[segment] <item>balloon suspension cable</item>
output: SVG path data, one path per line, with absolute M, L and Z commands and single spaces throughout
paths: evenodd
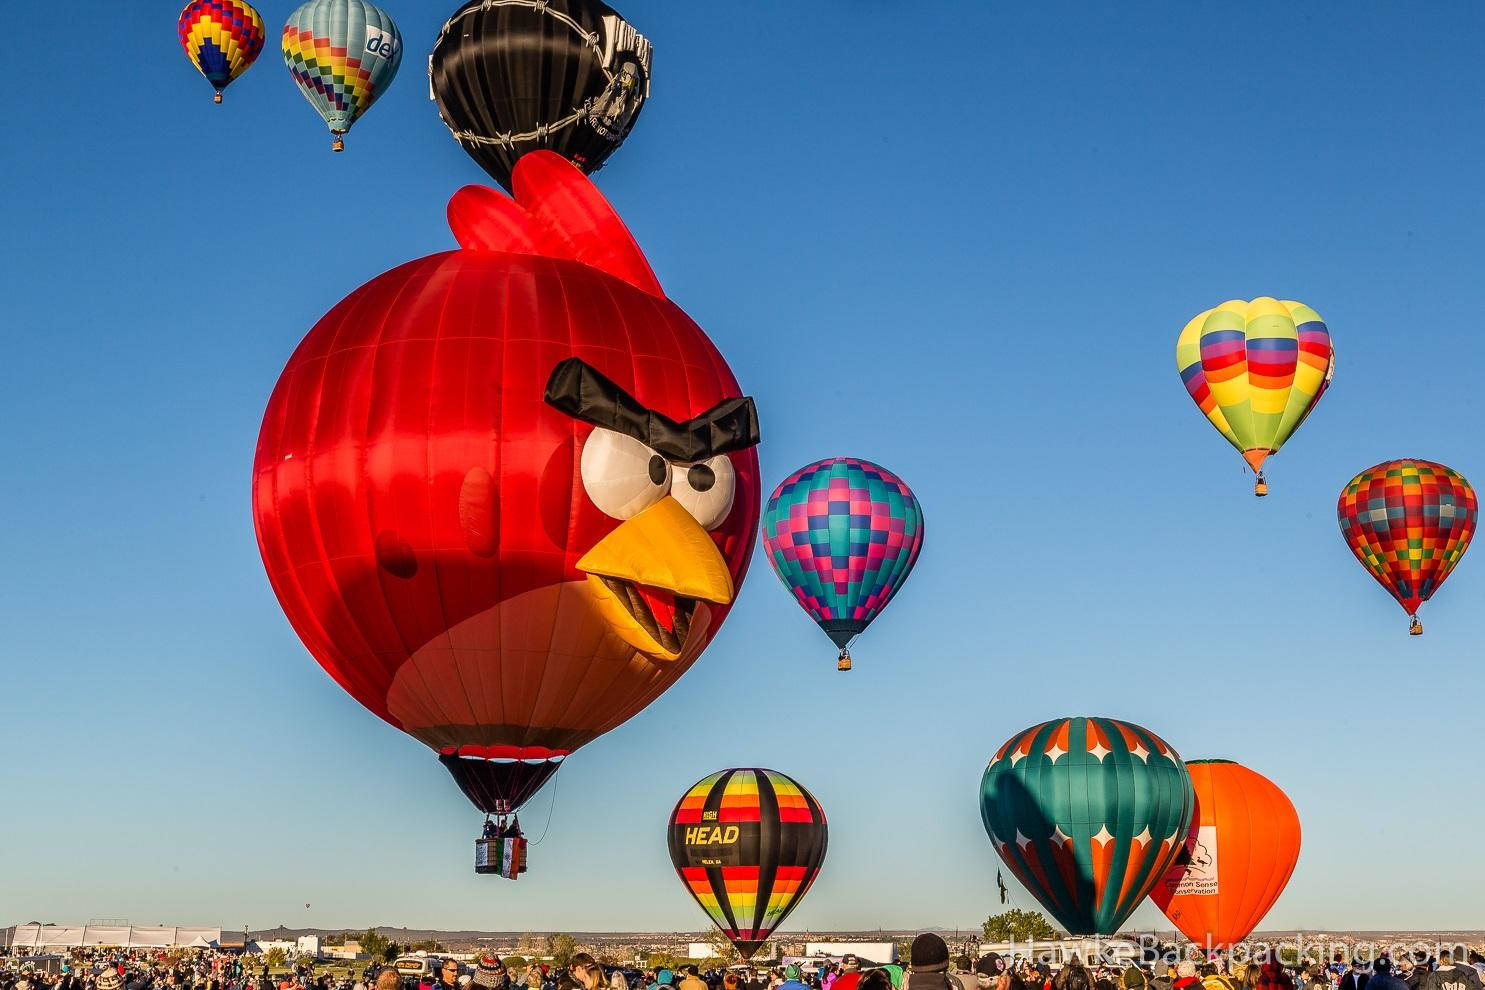
M 837 671 L 844 672 L 852 670 L 852 659 L 848 650 L 843 648 L 838 655 Z
M 1411 619 L 1409 634 L 1413 636 L 1419 636 L 1423 634 L 1423 626 L 1417 616 L 1413 615 Z
M 554 810 L 557 787 L 557 780 L 559 777 L 560 765 L 558 772 L 553 772 L 552 785 L 552 794 L 545 826 L 540 837 L 528 843 L 532 846 L 539 845 L 545 838 L 549 830 Z
M 223 95 L 221 90 L 217 90 L 214 95 L 214 103 L 220 105 L 223 101 Z
M 1259 471 L 1255 480 L 1254 493 L 1255 497 L 1264 497 L 1268 495 L 1268 485 L 1262 471 Z

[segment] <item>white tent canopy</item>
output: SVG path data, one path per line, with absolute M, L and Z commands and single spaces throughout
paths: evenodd
M 174 948 L 179 947 L 208 948 L 221 939 L 221 928 L 191 927 L 74 926 L 27 924 L 16 926 L 12 943 L 14 947 L 38 949 L 106 946 L 126 948 Z

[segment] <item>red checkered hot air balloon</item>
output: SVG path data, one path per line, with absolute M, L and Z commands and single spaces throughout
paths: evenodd
M 1410 617 L 1410 634 L 1420 635 L 1423 627 L 1415 614 L 1449 576 L 1468 547 L 1476 527 L 1478 506 L 1474 490 L 1459 473 L 1439 463 L 1403 458 L 1376 465 L 1358 474 L 1345 486 L 1338 500 L 1337 513 L 1342 535 L 1356 557 L 1381 585 L 1401 604 Z
M 578 169 L 551 152 L 532 152 L 515 168 L 513 200 L 492 189 L 468 186 L 450 202 L 448 219 L 462 248 L 407 263 L 358 288 L 315 325 L 292 356 L 267 405 L 254 466 L 254 513 L 259 545 L 272 587 L 298 635 L 332 678 L 375 714 L 434 749 L 473 803 L 489 814 L 508 815 L 537 790 L 567 755 L 630 718 L 675 682 L 699 656 L 726 617 L 747 569 L 759 512 L 756 413 L 708 337 L 663 291 L 618 216 Z

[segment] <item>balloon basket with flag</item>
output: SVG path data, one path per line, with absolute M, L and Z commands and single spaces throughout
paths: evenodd
M 527 853 L 528 841 L 521 832 L 517 818 L 512 818 L 508 825 L 504 817 L 497 822 L 486 818 L 484 834 L 475 842 L 475 873 L 483 875 L 497 875 L 514 880 L 527 870 Z

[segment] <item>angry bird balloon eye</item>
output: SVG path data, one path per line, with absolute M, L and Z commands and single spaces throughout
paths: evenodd
M 705 530 L 713 529 L 727 518 L 732 508 L 735 489 L 735 473 L 730 460 L 726 455 L 719 455 L 705 461 L 677 468 L 672 485 L 672 495 Z
M 580 465 L 583 488 L 590 499 L 605 514 L 620 520 L 631 519 L 664 497 L 671 488 L 671 466 L 663 457 L 640 441 L 612 430 L 595 429 L 583 446 Z

